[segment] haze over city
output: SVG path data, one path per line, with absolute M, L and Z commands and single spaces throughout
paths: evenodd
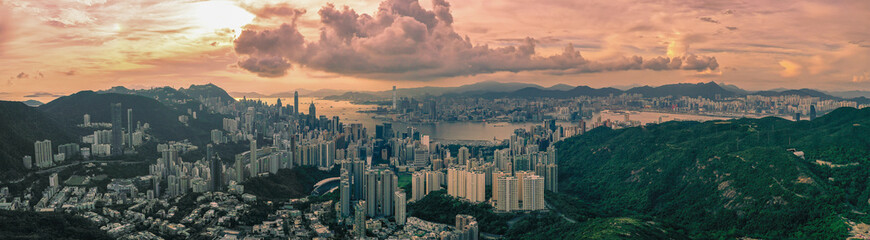
M 864 27 L 870 24 L 870 4 L 866 1 L 449 1 L 438 0 L 338 1 L 123 1 L 89 0 L 27 1 L 4 0 L 0 6 L 0 99 L 23 100 L 30 96 L 62 95 L 88 89 L 106 89 L 113 86 L 136 88 L 214 83 L 232 92 L 258 92 L 267 94 L 295 89 L 386 90 L 395 84 L 402 88 L 426 86 L 456 86 L 484 81 L 537 83 L 546 86 L 562 83 L 595 87 L 673 84 L 716 81 L 755 91 L 779 88 L 812 88 L 822 90 L 870 90 L 868 59 L 870 55 L 870 32 Z

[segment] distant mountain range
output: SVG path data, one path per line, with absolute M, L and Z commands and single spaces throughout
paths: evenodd
M 438 96 L 498 98 L 509 97 L 544 97 L 567 98 L 582 96 L 604 96 L 626 94 L 641 94 L 647 97 L 683 96 L 692 97 L 703 97 L 713 99 L 717 97 L 729 97 L 749 95 L 776 96 L 795 95 L 817 97 L 824 99 L 845 99 L 852 100 L 862 103 L 870 103 L 861 97 L 870 97 L 870 91 L 827 92 L 810 89 L 786 89 L 782 88 L 763 91 L 751 91 L 742 89 L 734 85 L 711 82 L 703 83 L 683 83 L 662 85 L 657 87 L 635 85 L 594 88 L 586 86 L 573 86 L 565 84 L 558 84 L 549 87 L 528 83 L 486 81 L 455 87 L 437 87 L 397 88 L 398 97 L 415 97 Z M 393 95 L 393 90 L 377 91 L 348 91 L 329 89 L 313 90 L 299 89 L 300 97 L 314 97 L 335 100 L 364 101 L 376 101 L 389 100 Z M 232 97 L 262 98 L 291 98 L 294 94 L 290 91 L 273 94 L 264 94 L 253 92 L 229 92 Z

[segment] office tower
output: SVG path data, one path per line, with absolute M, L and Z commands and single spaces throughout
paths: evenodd
M 536 175 L 529 175 L 524 177 L 523 182 L 523 204 L 522 209 L 527 211 L 544 210 L 544 178 Z
M 393 138 L 392 125 L 391 123 L 383 123 L 384 129 L 383 128 L 384 134 L 383 132 L 384 136 L 385 139 L 389 139 Z
M 397 225 L 404 225 L 406 221 L 406 206 L 407 202 L 405 193 L 401 190 L 394 192 L 395 198 L 395 220 Z
M 294 91 L 294 117 L 298 118 L 299 110 L 299 96 L 298 91 Z
M 127 144 L 129 148 L 133 148 L 133 131 L 134 133 L 132 117 L 133 110 L 131 109 L 127 109 L 127 136 Z
M 283 106 L 280 98 L 278 98 L 276 102 L 276 104 L 277 112 L 279 117 L 283 116 Z
M 251 138 L 250 143 L 250 149 L 249 153 L 250 157 L 250 176 L 253 177 L 257 176 L 259 172 L 259 168 L 257 148 L 257 141 Z
M 30 156 L 24 156 L 22 160 L 23 162 L 23 166 L 27 169 L 32 169 L 32 163 L 33 165 L 32 157 Z
M 313 99 L 309 106 L 309 111 L 308 113 L 310 118 L 312 119 L 316 119 L 317 115 L 316 113 L 316 109 Z
M 425 182 L 426 174 L 423 172 L 416 172 L 412 174 L 412 196 L 411 201 L 418 201 L 424 197 L 425 197 L 426 193 L 425 188 Z
M 397 109 L 397 91 L 396 86 L 393 86 L 392 90 L 392 109 L 395 110 Z
M 353 189 L 352 200 L 357 200 L 364 199 L 364 179 L 363 179 L 366 167 L 365 166 L 365 160 L 358 159 L 354 159 L 352 162 L 352 171 L 351 175 L 352 181 L 351 179 Z
M 547 166 L 546 164 L 546 169 L 544 179 L 545 177 L 545 189 L 554 192 L 558 193 L 558 165 L 556 164 L 548 164 Z
M 220 160 L 214 156 L 214 150 L 212 144 L 207 144 L 206 151 L 207 152 L 206 156 L 207 160 L 210 164 L 211 183 L 212 191 L 221 191 L 223 188 L 222 183 L 223 185 L 222 178 L 222 166 Z
M 84 126 L 90 126 L 90 115 L 88 114 L 84 114 L 83 117 L 83 122 Z
M 459 148 L 457 155 L 458 164 L 461 165 L 467 165 L 467 161 L 469 160 L 470 156 L 469 149 L 463 146 L 464 147 Z
M 429 154 L 428 149 L 425 149 L 421 147 L 419 147 L 414 149 L 414 165 L 419 168 L 422 168 L 428 166 Z
M 816 117 L 816 110 L 815 105 L 810 105 L 809 115 L 810 119 L 810 121 L 814 120 Z
M 355 214 L 353 230 L 356 238 L 365 238 L 365 230 L 366 207 L 367 205 L 365 200 L 361 200 L 357 202 L 355 210 Z
M 112 131 L 111 156 L 117 156 L 123 154 L 123 137 L 122 126 L 122 108 L 121 103 L 116 103 L 111 105 L 111 111 Z
M 794 117 L 794 121 L 800 121 L 801 119 L 801 113 L 797 112 L 799 113 L 795 113 Z
M 41 141 L 36 141 L 34 145 L 35 149 L 35 154 L 34 154 L 36 162 L 36 166 L 39 168 L 47 168 L 53 166 L 53 161 L 52 144 L 50 140 L 45 140 Z
M 519 209 L 519 201 L 518 196 L 517 181 L 516 177 L 510 176 L 499 177 L 497 181 L 498 188 L 498 200 L 496 206 L 497 211 L 506 212 L 517 210 Z
M 350 198 L 351 194 L 350 179 L 350 172 L 346 169 L 342 169 L 340 176 L 340 184 L 341 188 L 339 189 L 340 193 L 340 217 L 346 217 L 350 216 Z

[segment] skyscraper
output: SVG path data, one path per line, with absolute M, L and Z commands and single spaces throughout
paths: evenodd
M 810 119 L 810 121 L 814 120 L 816 117 L 816 110 L 815 105 L 810 105 L 809 115 Z
M 309 119 L 311 119 L 313 126 L 317 126 L 316 121 L 317 118 L 316 109 L 313 99 L 309 106 L 309 110 L 308 115 L 309 113 Z
M 340 184 L 341 188 L 339 189 L 340 193 L 340 217 L 346 217 L 350 216 L 350 199 L 351 193 L 350 174 L 347 169 L 342 169 L 340 176 Z
M 544 179 L 545 177 L 545 189 L 554 192 L 558 192 L 558 165 L 556 164 L 548 164 L 547 166 L 546 164 L 546 169 Z
M 257 141 L 252 139 L 250 142 L 250 152 L 249 150 L 250 158 L 250 169 L 251 177 L 255 177 L 259 172 L 258 156 L 257 151 Z
M 277 114 L 278 112 L 279 117 L 282 116 L 283 116 L 283 106 L 280 98 L 278 98 L 276 102 Z
M 425 189 L 425 182 L 426 176 L 425 172 L 420 171 L 422 172 L 415 172 L 412 174 L 412 178 L 411 182 L 412 186 L 411 192 L 412 190 L 412 196 L 411 200 L 414 201 L 418 201 L 423 198 L 426 194 Z
M 236 159 L 235 160 L 235 169 L 236 179 L 235 179 L 238 184 L 241 184 L 244 179 L 244 168 L 243 159 L 245 158 L 239 157 L 241 155 L 237 155 Z
M 294 117 L 298 118 L 299 108 L 299 96 L 298 91 L 294 91 Z
M 395 218 L 396 224 L 400 225 L 404 225 L 406 221 L 406 206 L 407 202 L 405 193 L 401 190 L 394 192 L 395 196 Z
M 393 86 L 392 90 L 392 109 L 395 110 L 397 109 L 397 93 L 396 86 Z
M 134 130 L 133 127 L 132 114 L 133 110 L 131 109 L 127 109 L 127 136 L 126 135 L 127 140 L 127 144 L 129 148 L 133 148 L 133 134 Z
M 366 205 L 366 201 L 361 200 L 357 202 L 355 209 L 355 215 L 353 229 L 354 235 L 358 238 L 365 238 L 365 232 Z
M 527 211 L 544 210 L 544 178 L 536 175 L 529 175 L 524 177 L 523 182 L 523 205 L 522 209 Z
M 123 144 L 122 119 L 122 108 L 121 103 L 115 103 L 111 105 L 112 136 L 111 149 L 111 155 L 114 156 L 123 155 Z
M 504 176 L 506 177 L 501 177 L 497 180 L 498 190 L 498 200 L 496 206 L 497 211 L 506 212 L 517 210 L 519 209 L 518 199 L 517 178 L 510 176 Z
M 214 156 L 214 150 L 212 144 L 207 144 L 206 151 L 206 159 L 209 164 L 210 171 L 211 177 L 211 191 L 221 191 L 223 187 L 222 184 L 222 169 L 220 161 Z

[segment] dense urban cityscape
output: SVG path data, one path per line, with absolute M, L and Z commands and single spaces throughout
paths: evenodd
M 379 123 L 375 129 L 367 129 L 360 123 L 343 123 L 340 116 L 317 115 L 317 105 L 311 101 L 305 114 L 297 93 L 291 103 L 283 104 L 279 98 L 275 104 L 251 99 L 234 100 L 225 93 L 191 99 L 153 99 L 180 106 L 194 106 L 175 118 L 185 126 L 200 116 L 219 114 L 221 129 L 210 129 L 204 150 L 187 139 L 179 141 L 162 141 L 153 136 L 150 123 L 137 119 L 137 108 L 124 108 L 123 103 L 110 103 L 110 122 L 97 122 L 87 113 L 76 126 L 92 134 L 80 136 L 80 141 L 61 143 L 44 140 L 33 142 L 35 152 L 22 158 L 23 167 L 39 171 L 26 177 L 47 178 L 48 185 L 42 190 L 35 184 L 16 194 L 3 187 L 0 209 L 41 212 L 66 212 L 88 219 L 112 237 L 128 239 L 155 239 L 200 237 L 225 239 L 274 238 L 319 238 L 374 237 L 386 239 L 428 238 L 451 239 L 475 239 L 498 236 L 481 231 L 474 216 L 458 215 L 454 226 L 408 216 L 407 204 L 417 202 L 434 192 L 446 190 L 447 195 L 463 202 L 488 204 L 497 213 L 551 211 L 545 202 L 545 194 L 559 192 L 559 162 L 555 143 L 598 127 L 617 129 L 662 123 L 661 119 L 648 123 L 632 120 L 628 109 L 658 111 L 668 113 L 699 113 L 736 116 L 747 113 L 774 116 L 807 112 L 810 120 L 837 107 L 859 107 L 857 103 L 844 100 L 835 101 L 797 95 L 774 97 L 749 96 L 719 100 L 686 97 L 646 98 L 638 94 L 600 97 L 518 99 L 508 98 L 486 99 L 481 98 L 416 100 L 400 98 L 394 87 L 391 107 L 372 116 L 393 115 L 399 120 L 431 115 L 430 121 L 539 121 L 528 129 L 515 129 L 509 139 L 503 139 L 492 147 L 444 145 L 413 127 L 395 130 L 390 122 Z M 298 198 L 261 199 L 245 190 L 251 178 L 263 178 L 293 168 L 305 171 L 321 171 L 330 176 L 313 185 L 312 196 Z M 112 160 L 136 154 L 142 150 L 160 154 L 152 158 L 132 160 L 148 162 L 147 173 L 126 178 L 107 178 L 106 174 L 86 174 L 95 168 L 118 163 Z M 612 109 L 626 111 L 616 119 L 592 119 L 592 111 L 607 111 Z M 130 92 L 147 97 L 159 89 L 143 89 Z M 189 88 L 204 88 L 212 92 L 223 92 L 213 84 Z M 238 150 L 235 154 L 218 154 L 223 147 Z M 186 158 L 194 152 L 204 152 L 200 157 Z M 72 172 L 66 171 L 71 165 L 83 167 Z M 448 116 L 482 116 L 473 119 Z
M 581 239 L 870 239 L 870 63 L 870 0 L 636 1 L 495 0 L 491 1 L 412 0 L 336 1 L 240 0 L 68 0 L 34 1 L 0 0 L 0 239 L 259 240 L 263 239 L 530 240 Z

